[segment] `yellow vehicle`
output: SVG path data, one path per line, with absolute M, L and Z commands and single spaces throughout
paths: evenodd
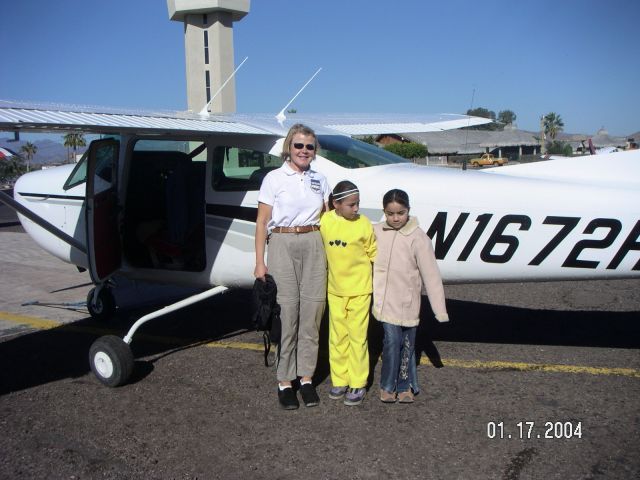
M 484 153 L 481 157 L 477 158 L 472 158 L 469 162 L 472 166 L 476 167 L 489 166 L 502 166 L 508 163 L 508 159 L 501 157 L 494 157 L 494 155 L 490 153 Z

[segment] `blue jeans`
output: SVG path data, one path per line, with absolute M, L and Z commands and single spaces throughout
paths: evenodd
M 419 393 L 419 387 L 417 381 L 417 372 L 415 358 L 415 339 L 417 327 L 403 327 L 383 322 L 384 334 L 380 387 L 386 391 L 391 392 L 401 392 L 411 390 L 415 393 Z

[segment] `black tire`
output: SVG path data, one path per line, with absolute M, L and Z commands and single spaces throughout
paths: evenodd
M 101 321 L 109 319 L 115 314 L 116 304 L 112 291 L 108 288 L 102 288 L 96 300 L 95 306 L 92 302 L 95 287 L 89 291 L 87 298 L 87 308 L 92 318 Z
M 91 345 L 89 353 L 89 358 L 91 369 L 100 382 L 109 387 L 116 387 L 124 384 L 132 374 L 134 365 L 134 359 L 129 345 L 120 338 L 113 335 L 108 335 L 99 338 Z
M 499 162 L 498 161 L 494 161 L 493 164 L 495 166 L 499 166 Z

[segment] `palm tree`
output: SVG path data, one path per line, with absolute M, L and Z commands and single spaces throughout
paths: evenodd
M 73 159 L 75 162 L 76 156 L 77 148 L 86 146 L 86 142 L 82 133 L 69 133 L 64 136 L 64 146 L 68 148 L 73 148 Z
M 552 141 L 554 141 L 558 133 L 563 130 L 564 124 L 559 114 L 552 112 L 544 116 L 543 119 L 544 133 L 550 137 Z
M 34 155 L 36 154 L 38 147 L 33 144 L 29 142 L 26 143 L 26 144 L 22 146 L 20 150 L 26 155 L 27 159 L 27 171 L 30 171 L 30 163 Z

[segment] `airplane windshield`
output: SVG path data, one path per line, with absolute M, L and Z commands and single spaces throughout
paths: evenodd
M 399 163 L 408 163 L 410 161 L 376 146 L 345 136 L 337 135 L 319 135 L 318 140 L 320 144 L 319 153 L 321 156 L 330 160 L 343 167 L 352 169 Z
M 63 186 L 63 188 L 65 191 L 76 186 L 85 182 L 87 175 L 88 149 L 82 156 L 74 168 L 72 172 L 68 178 Z

